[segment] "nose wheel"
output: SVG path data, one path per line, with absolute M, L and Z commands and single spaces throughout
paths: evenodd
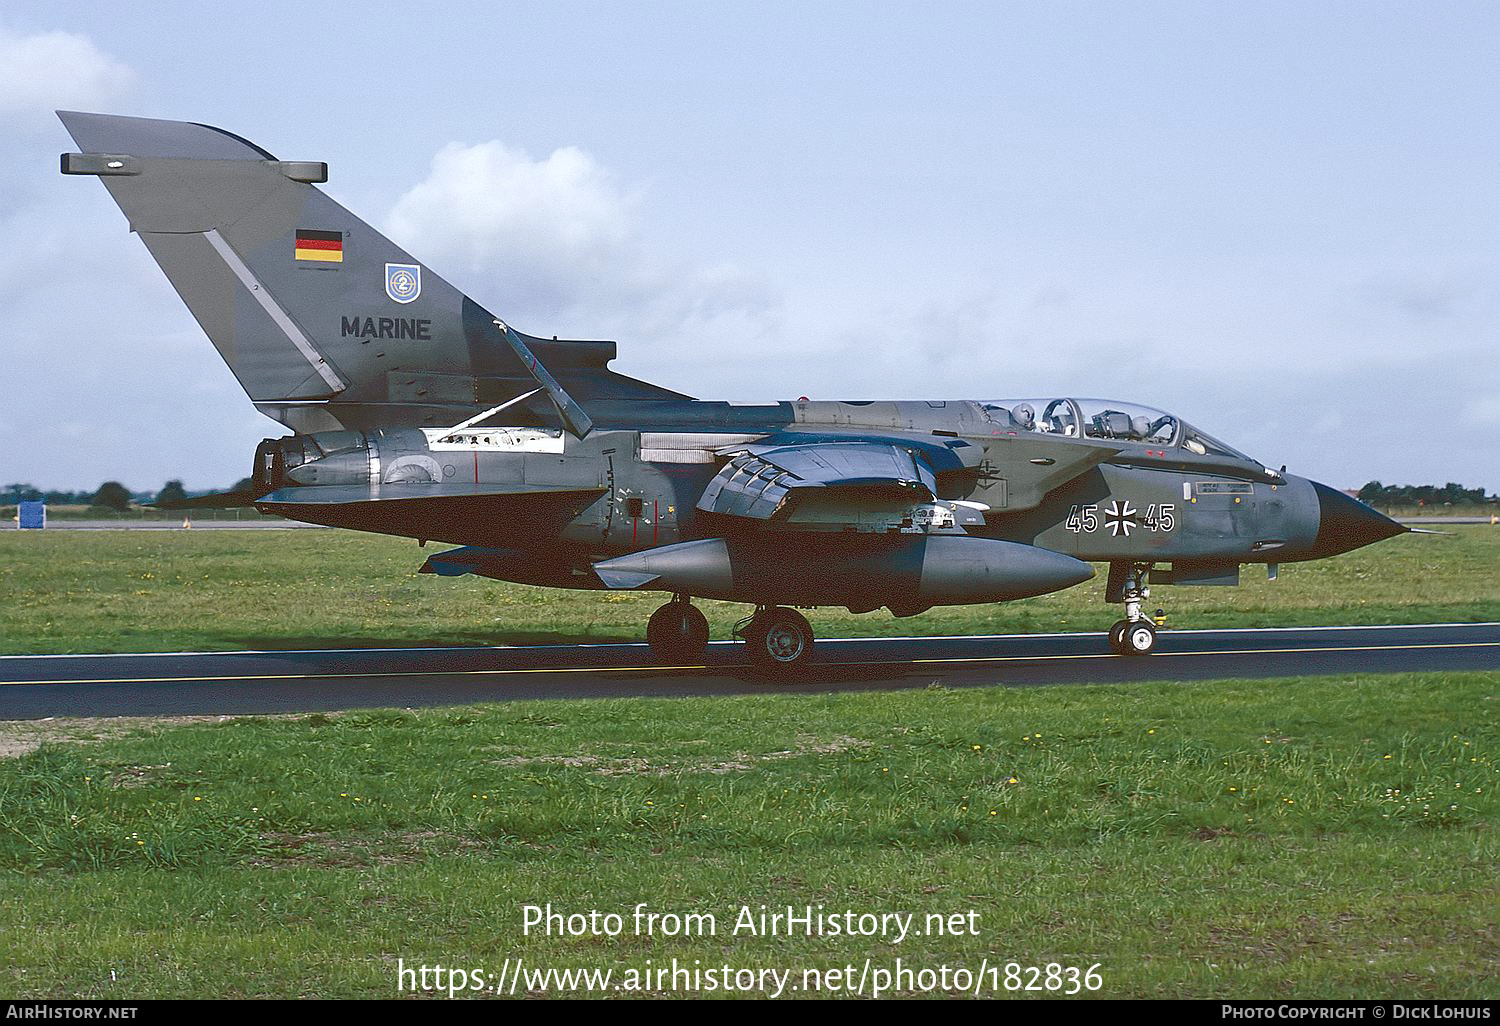
M 1128 656 L 1145 656 L 1153 653 L 1156 642 L 1156 629 L 1149 621 L 1131 622 L 1127 620 L 1120 620 L 1110 629 L 1109 638 L 1111 650 L 1117 654 Z
M 1148 656 L 1155 650 L 1157 632 L 1155 624 L 1142 611 L 1142 604 L 1150 595 L 1147 583 L 1151 564 L 1132 564 L 1126 572 L 1120 598 L 1124 601 L 1126 616 L 1111 627 L 1108 636 L 1111 651 L 1121 656 Z
M 766 607 L 757 611 L 744 626 L 741 632 L 746 642 L 751 662 L 765 673 L 782 674 L 804 667 L 810 660 L 814 643 L 814 635 L 808 620 L 795 610 L 783 607 Z
M 705 615 L 690 603 L 686 597 L 677 597 L 653 613 L 647 623 L 647 639 L 653 654 L 658 661 L 666 663 L 701 662 L 704 658 L 709 635 L 709 627 Z

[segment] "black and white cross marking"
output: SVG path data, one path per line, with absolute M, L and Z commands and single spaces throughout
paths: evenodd
M 1138 511 L 1127 501 L 1122 502 L 1116 498 L 1105 511 L 1106 525 L 1114 537 L 1124 536 L 1128 538 L 1132 528 L 1139 526 L 1135 519 Z

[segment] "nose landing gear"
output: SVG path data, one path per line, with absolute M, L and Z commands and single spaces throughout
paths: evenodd
M 671 601 L 654 612 L 647 623 L 647 639 L 654 656 L 661 662 L 701 662 L 705 653 L 709 635 L 709 626 L 703 613 L 692 605 L 688 596 L 676 595 Z
M 1129 656 L 1147 656 L 1153 652 L 1156 642 L 1156 626 L 1142 611 L 1142 603 L 1151 595 L 1147 584 L 1151 563 L 1124 565 L 1118 598 L 1114 596 L 1117 571 L 1115 566 L 1111 566 L 1111 578 L 1107 598 L 1112 601 L 1124 601 L 1126 616 L 1111 627 L 1108 637 L 1111 650 L 1117 654 Z
M 1116 623 L 1110 633 L 1111 648 L 1116 654 L 1128 656 L 1146 656 L 1153 652 L 1156 641 L 1156 631 L 1154 625 L 1147 621 L 1132 623 L 1127 620 Z

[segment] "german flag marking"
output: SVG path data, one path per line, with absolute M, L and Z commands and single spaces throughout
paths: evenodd
M 295 234 L 295 259 L 339 263 L 343 257 L 343 237 L 341 233 L 325 231 L 298 229 Z

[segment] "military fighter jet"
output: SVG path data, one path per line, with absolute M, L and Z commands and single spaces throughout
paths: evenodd
M 710 630 L 693 598 L 727 599 L 756 607 L 738 629 L 754 663 L 774 671 L 806 665 L 814 634 L 798 607 L 839 606 L 911 617 L 937 605 L 999 602 L 1066 589 L 1094 577 L 1090 562 L 1109 564 L 1106 601 L 1124 605 L 1108 644 L 1122 656 L 1152 653 L 1157 627 L 1144 608 L 1150 584 L 1235 585 L 1242 564 L 1277 565 L 1334 555 L 1401 533 L 1405 528 L 1335 489 L 1267 467 L 1172 414 L 1132 403 L 1075 397 L 888 402 L 798 400 L 757 405 L 705 401 L 613 372 L 614 342 L 547 339 L 520 333 L 325 195 L 326 163 L 281 160 L 238 135 L 202 124 L 59 111 L 81 152 L 61 156 L 63 174 L 98 176 L 257 407 L 294 433 L 259 444 L 247 504 L 295 520 L 459 545 L 425 560 L 422 571 L 575 589 L 650 589 L 671 595 L 645 627 L 652 649 L 663 662 L 692 663 L 702 658 Z

